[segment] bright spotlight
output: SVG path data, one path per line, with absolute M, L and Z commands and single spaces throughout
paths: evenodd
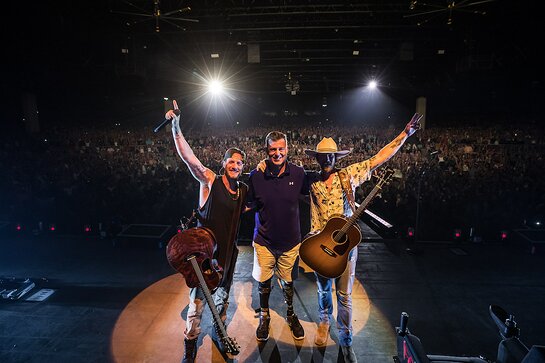
M 375 80 L 371 80 L 368 84 L 368 88 L 372 90 L 376 89 L 377 87 L 377 82 Z
M 217 80 L 213 80 L 208 83 L 208 92 L 215 96 L 220 94 L 223 93 L 224 88 L 221 82 Z

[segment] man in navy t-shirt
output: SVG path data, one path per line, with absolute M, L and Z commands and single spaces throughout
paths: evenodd
M 308 186 L 303 168 L 287 161 L 288 148 L 286 134 L 274 130 L 267 135 L 265 141 L 268 156 L 265 171 L 254 170 L 250 173 L 248 199 L 248 207 L 256 209 L 253 240 L 254 254 L 254 262 L 252 275 L 259 284 L 258 288 L 260 301 L 259 325 L 256 331 L 256 337 L 258 341 L 266 341 L 269 337 L 269 325 L 270 321 L 269 304 L 272 278 L 275 270 L 280 281 L 287 306 L 287 313 L 286 320 L 295 339 L 299 340 L 304 338 L 304 330 L 293 310 L 293 288 L 292 271 L 297 260 L 301 238 L 299 215 L 299 195 L 308 193 Z

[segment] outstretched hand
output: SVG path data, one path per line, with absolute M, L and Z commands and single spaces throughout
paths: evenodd
M 175 121 L 177 123 L 178 123 L 180 118 L 180 114 L 178 106 L 176 100 L 173 100 L 173 110 L 168 110 L 170 111 L 166 112 L 165 117 L 167 119 L 171 119 L 174 126 Z
M 408 136 L 409 136 L 413 135 L 416 131 L 420 129 L 421 126 L 420 121 L 422 119 L 423 115 L 416 113 L 415 113 L 409 122 L 406 126 L 404 130 Z

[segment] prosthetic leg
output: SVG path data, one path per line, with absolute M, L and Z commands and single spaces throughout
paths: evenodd
M 293 338 L 297 340 L 302 340 L 305 336 L 304 330 L 298 319 L 297 315 L 294 313 L 293 302 L 294 291 L 293 282 L 288 282 L 280 280 L 283 292 L 285 302 L 287 305 L 287 309 L 286 320 L 289 326 L 292 333 Z
M 272 278 L 271 278 L 263 282 L 260 282 L 258 287 L 260 303 L 259 322 L 258 327 L 256 331 L 256 339 L 259 341 L 267 341 L 269 337 L 270 322 L 269 305 L 269 300 L 271 289 L 272 289 L 271 284 Z

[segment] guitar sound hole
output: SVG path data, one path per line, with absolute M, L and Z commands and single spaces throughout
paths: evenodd
M 342 244 L 346 242 L 347 241 L 347 237 L 346 233 L 345 233 L 341 235 L 341 231 L 337 230 L 333 232 L 332 237 L 332 238 L 335 243 Z

